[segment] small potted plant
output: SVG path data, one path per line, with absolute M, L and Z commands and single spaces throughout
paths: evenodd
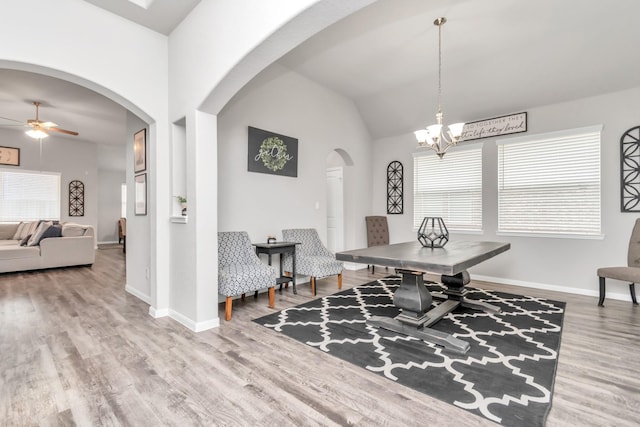
M 186 198 L 179 195 L 174 197 L 178 200 L 181 205 L 182 211 L 182 216 L 187 216 L 187 200 Z

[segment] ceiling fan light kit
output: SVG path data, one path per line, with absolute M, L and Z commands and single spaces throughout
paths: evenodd
M 445 17 L 435 19 L 434 23 L 438 28 L 438 110 L 436 114 L 436 123 L 425 128 L 414 132 L 420 148 L 429 148 L 435 151 L 441 159 L 449 148 L 456 145 L 460 140 L 465 123 L 463 122 L 451 124 L 447 128 L 446 133 L 443 133 L 443 115 L 441 105 L 441 97 L 442 89 L 441 80 L 442 60 L 441 37 L 442 27 L 447 21 Z
M 25 133 L 30 137 L 36 139 L 40 139 L 45 138 L 49 136 L 47 133 L 42 130 L 38 128 L 34 128 L 36 129 L 31 129 L 26 131 Z

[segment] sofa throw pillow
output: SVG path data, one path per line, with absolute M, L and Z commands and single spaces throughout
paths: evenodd
M 45 239 L 50 238 L 62 237 L 62 229 L 61 225 L 58 225 L 54 224 L 47 228 L 43 234 L 40 239 L 40 242 Z
M 24 222 L 20 222 L 17 229 L 14 234 L 12 238 L 14 240 L 21 240 L 20 236 L 21 236 L 22 231 L 24 228 L 25 224 Z
M 34 246 L 38 245 L 40 241 L 42 236 L 49 227 L 53 225 L 53 223 L 49 221 L 43 221 L 37 226 L 36 230 L 28 241 L 27 246 Z
M 26 236 L 20 241 L 19 245 L 22 246 L 27 246 L 28 241 L 31 237 L 32 236 L 31 234 Z
M 78 224 L 74 224 L 66 223 L 62 227 L 62 237 L 77 237 L 84 236 L 86 227 Z
M 13 240 L 21 240 L 28 235 L 33 234 L 38 226 L 39 221 L 33 221 L 29 222 L 21 222 L 16 233 L 13 237 Z

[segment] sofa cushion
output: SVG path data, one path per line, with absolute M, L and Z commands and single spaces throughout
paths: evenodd
M 21 259 L 30 258 L 40 258 L 40 251 L 38 247 L 30 247 L 8 246 L 0 246 L 0 261 L 5 260 Z
M 38 226 L 39 221 L 33 221 L 29 222 L 21 222 L 16 232 L 13 237 L 13 240 L 21 240 L 28 235 L 33 234 Z
M 0 240 L 0 246 L 19 246 L 20 241 L 18 240 Z
M 62 227 L 62 237 L 77 237 L 84 236 L 87 226 L 85 226 L 78 224 L 65 223 Z
M 12 240 L 15 235 L 20 223 L 4 223 L 0 224 L 0 240 Z
M 53 225 L 53 223 L 49 221 L 42 221 L 38 226 L 36 230 L 28 241 L 26 246 L 37 246 L 40 242 L 42 236 L 49 227 Z

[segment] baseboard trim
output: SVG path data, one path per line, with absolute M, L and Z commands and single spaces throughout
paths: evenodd
M 130 285 L 125 285 L 125 291 L 147 303 L 147 304 L 151 304 L 151 300 L 150 296 L 145 294 L 134 288 L 129 286 Z
M 200 322 L 194 322 L 193 320 L 174 310 L 169 308 L 157 309 L 153 307 L 149 307 L 149 314 L 154 318 L 168 317 L 184 326 L 190 330 L 197 333 L 221 326 L 219 318 L 215 318 Z
M 97 245 L 104 244 L 120 244 L 117 240 L 115 241 L 99 241 L 98 240 Z
M 220 326 L 219 318 L 210 319 L 202 322 L 195 322 L 191 319 L 174 310 L 169 309 L 169 317 L 186 327 L 194 332 L 201 332 L 210 329 L 215 328 Z
M 472 275 L 472 280 L 476 280 L 508 285 L 512 285 L 520 287 L 527 287 L 537 289 L 554 291 L 578 295 L 599 297 L 599 288 L 593 289 L 584 289 L 548 284 L 533 282 L 510 279 L 490 276 L 478 275 Z M 625 301 L 631 301 L 630 293 L 612 292 L 607 291 L 606 298 Z M 597 281 L 594 281 L 596 288 L 598 285 Z
M 167 308 L 161 309 L 157 309 L 154 307 L 150 306 L 149 309 L 149 314 L 154 318 L 158 318 L 167 317 L 169 314 L 169 309 Z

